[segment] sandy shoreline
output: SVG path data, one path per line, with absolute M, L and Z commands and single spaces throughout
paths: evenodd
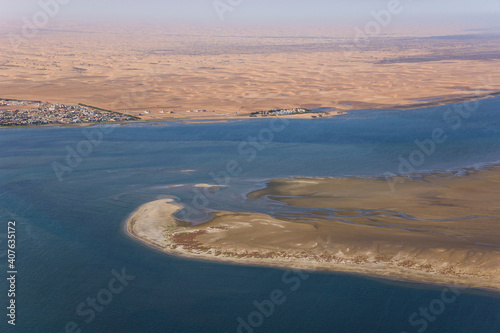
M 240 264 L 350 273 L 366 275 L 385 279 L 445 285 L 453 285 L 499 291 L 500 287 L 499 249 L 494 247 L 474 245 L 475 239 L 465 241 L 433 235 L 434 231 L 422 238 L 423 232 L 411 233 L 401 230 L 388 232 L 369 225 L 336 224 L 329 220 L 326 224 L 319 212 L 306 223 L 254 213 L 215 212 L 212 220 L 201 225 L 191 226 L 177 220 L 171 215 L 183 207 L 170 198 L 143 204 L 126 221 L 126 231 L 133 238 L 169 254 L 188 258 Z M 331 184 L 321 184 L 321 179 L 300 179 L 281 186 L 301 187 L 317 190 L 317 186 L 331 186 Z M 491 220 L 475 221 L 477 230 L 483 225 L 488 228 L 498 221 L 498 217 Z M 443 228 L 450 229 L 470 228 L 459 223 L 451 222 Z M 272 185 L 265 190 L 278 192 Z M 389 217 L 390 223 L 401 223 L 393 218 Z M 457 188 L 462 189 L 465 183 L 460 181 Z M 498 173 L 493 173 L 493 181 L 497 181 Z M 265 195 L 257 190 L 254 196 Z M 421 188 L 419 183 L 416 189 L 420 193 Z
M 225 123 L 235 120 L 244 120 L 267 119 L 281 118 L 290 119 L 325 119 L 332 118 L 348 114 L 351 111 L 358 111 L 363 109 L 353 109 L 346 111 L 333 111 L 318 117 L 318 113 L 313 113 L 290 115 L 257 117 L 253 117 L 241 115 L 235 115 L 231 117 L 228 115 L 222 115 L 211 118 L 206 118 L 205 116 L 193 113 L 192 115 L 179 117 L 175 116 L 160 118 L 149 118 L 131 121 L 91 123 L 33 125 L 13 126 L 0 126 L 0 129 L 48 127 L 89 127 L 103 125 L 122 125 L 146 123 L 152 124 L 156 122 L 173 121 L 178 121 L 185 125 L 194 124 L 202 124 Z M 415 104 L 403 105 L 399 104 L 379 106 L 373 106 L 370 108 L 377 109 L 412 110 L 416 110 L 430 107 L 469 102 L 492 98 L 500 95 L 500 92 L 490 93 L 478 96 L 471 96 L 455 97 L 451 99 L 438 100 Z
M 365 47 L 351 50 L 352 44 L 349 38 L 339 38 L 334 31 L 302 28 L 298 36 L 282 38 L 282 30 L 264 32 L 280 38 L 263 38 L 261 28 L 249 27 L 222 32 L 218 29 L 191 27 L 140 27 L 132 33 L 128 27 L 107 27 L 103 30 L 87 26 L 79 26 L 77 31 L 61 30 L 45 31 L 16 52 L 12 52 L 8 33 L 0 37 L 0 52 L 3 56 L 1 88 L 3 98 L 40 100 L 69 104 L 77 102 L 140 117 L 144 120 L 239 119 L 253 112 L 278 108 L 313 108 L 329 107 L 341 111 L 368 109 L 414 108 L 454 102 L 498 93 L 500 89 L 500 66 L 498 38 L 477 38 L 467 35 L 462 38 L 411 38 L 387 37 L 375 38 Z M 83 40 L 81 32 L 87 32 Z

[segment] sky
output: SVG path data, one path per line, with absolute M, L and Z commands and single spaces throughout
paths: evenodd
M 460 22 L 471 28 L 490 28 L 500 25 L 500 6 L 500 0 L 331 0 L 128 0 L 0 0 L 0 18 L 13 20 L 30 19 L 42 10 L 50 14 L 50 20 L 75 21 L 120 22 L 164 24 L 259 24 L 352 25 L 368 22 L 374 18 L 373 14 L 386 10 L 391 2 L 400 2 L 397 8 L 401 10 L 392 19 L 401 23 L 444 24 Z

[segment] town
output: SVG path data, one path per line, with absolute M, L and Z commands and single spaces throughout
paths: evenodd
M 0 99 L 0 127 L 27 126 L 57 124 L 75 124 L 105 122 L 117 122 L 137 120 L 140 118 L 134 116 L 111 111 L 83 104 L 74 105 L 70 104 L 61 104 L 37 101 L 18 100 L 10 99 Z
M 292 109 L 277 109 L 265 111 L 252 112 L 250 115 L 251 117 L 264 116 L 270 116 L 287 115 L 298 114 L 307 113 L 311 113 L 312 111 L 308 109 L 300 108 L 294 108 Z

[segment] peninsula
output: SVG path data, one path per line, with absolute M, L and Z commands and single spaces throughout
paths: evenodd
M 307 213 L 276 216 L 251 212 L 215 212 L 209 222 L 194 226 L 178 220 L 172 215 L 183 207 L 169 198 L 144 204 L 127 221 L 127 232 L 141 241 L 170 254 L 186 257 L 235 263 L 273 266 L 312 270 L 321 270 L 358 273 L 388 278 L 430 283 L 449 284 L 479 288 L 500 290 L 500 234 L 495 226 L 500 218 L 500 208 L 490 203 L 500 200 L 500 167 L 486 171 L 472 172 L 468 176 L 429 175 L 420 180 L 411 180 L 405 177 L 394 179 L 398 191 L 390 192 L 385 179 L 319 178 L 279 179 L 270 181 L 266 188 L 248 194 L 250 200 L 265 196 L 286 203 L 291 207 L 308 207 Z

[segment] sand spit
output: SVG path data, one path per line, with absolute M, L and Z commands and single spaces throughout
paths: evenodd
M 500 255 L 499 238 L 500 208 L 493 204 L 500 197 L 499 172 L 495 170 L 464 177 L 440 179 L 444 183 L 436 185 L 419 181 L 400 180 L 400 191 L 392 196 L 379 196 L 386 181 L 328 178 L 274 180 L 266 189 L 252 193 L 250 197 L 272 194 L 278 199 L 296 206 L 312 207 L 310 213 L 285 219 L 257 213 L 216 212 L 212 220 L 201 225 L 191 226 L 177 220 L 171 215 L 181 207 L 170 199 L 154 201 L 141 206 L 127 221 L 127 230 L 133 237 L 168 253 L 186 257 L 235 263 L 263 265 L 304 269 L 359 273 L 388 278 L 430 283 L 449 284 L 487 289 L 500 290 Z M 465 192 L 472 201 L 462 209 Z M 302 196 L 279 198 L 285 193 Z M 369 191 L 375 194 L 373 199 L 367 199 Z M 401 214 L 406 206 L 411 213 Z M 339 202 L 337 206 L 332 205 L 332 201 Z M 323 207 L 339 207 L 332 210 Z M 346 192 L 346 187 L 351 188 L 351 192 Z M 428 215 L 436 215 L 433 220 Z M 465 212 L 469 214 L 459 217 Z

